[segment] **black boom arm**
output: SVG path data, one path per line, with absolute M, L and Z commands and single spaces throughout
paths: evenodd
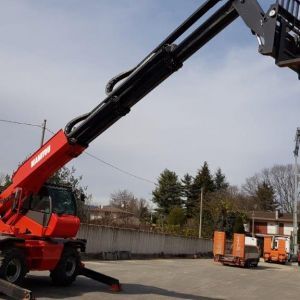
M 107 98 L 89 113 L 72 120 L 65 128 L 65 132 L 70 142 L 86 146 L 93 140 L 123 116 L 129 112 L 130 108 L 182 66 L 184 62 L 230 24 L 239 16 L 243 19 L 245 23 L 257 37 L 259 44 L 259 52 L 264 55 L 272 56 L 278 66 L 289 67 L 300 75 L 300 17 L 299 12 L 300 0 L 281 0 L 272 5 L 266 13 L 262 9 L 256 0 L 227 0 L 222 6 L 221 0 L 209 0 L 204 3 L 141 62 L 136 67 L 113 78 L 106 86 Z M 217 7 L 196 29 L 176 45 L 175 41 L 184 34 L 187 30 L 215 7 Z M 115 87 L 118 82 L 119 86 Z

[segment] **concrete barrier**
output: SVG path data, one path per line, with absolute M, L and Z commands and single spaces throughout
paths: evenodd
M 207 239 L 189 238 L 156 233 L 131 229 L 116 228 L 96 225 L 81 224 L 80 230 L 78 234 L 78 238 L 87 239 L 87 245 L 86 254 L 95 254 L 111 252 L 111 253 L 125 251 L 135 255 L 185 255 L 203 254 L 212 252 L 212 241 Z

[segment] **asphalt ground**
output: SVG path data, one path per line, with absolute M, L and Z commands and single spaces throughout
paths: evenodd
M 300 299 L 300 268 L 296 265 L 290 265 L 268 264 L 261 261 L 257 268 L 246 269 L 221 265 L 209 259 L 157 259 L 155 260 L 102 261 L 94 261 L 86 262 L 87 267 L 119 279 L 122 284 L 123 291 L 119 293 L 112 293 L 107 286 L 80 276 L 72 286 L 61 288 L 53 286 L 47 272 L 33 272 L 28 275 L 24 285 L 33 292 L 37 299 L 71 299 L 69 300 L 80 299 L 86 300 L 105 299 L 140 299 L 144 300 L 151 299 L 197 299 L 201 300 L 226 299 L 269 299 L 273 300 Z M 6 296 L 0 299 L 7 299 Z

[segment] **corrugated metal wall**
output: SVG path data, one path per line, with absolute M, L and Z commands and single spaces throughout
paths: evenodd
M 163 254 L 177 255 L 203 253 L 212 252 L 212 241 L 205 239 L 197 239 L 180 237 L 161 234 L 135 230 L 128 229 L 114 228 L 102 226 L 82 224 L 77 237 L 87 239 L 87 246 L 86 253 L 93 253 L 109 252 L 120 251 L 128 251 L 134 254 L 148 254 L 146 255 L 165 253 Z

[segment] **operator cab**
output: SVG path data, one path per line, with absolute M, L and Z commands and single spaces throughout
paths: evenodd
M 76 203 L 74 195 L 71 188 L 52 185 L 44 185 L 41 189 L 38 194 L 31 195 L 29 199 L 29 209 L 35 211 L 46 213 L 48 214 L 55 213 L 59 215 L 76 215 Z
M 48 237 L 54 237 L 63 238 L 75 236 L 79 228 L 80 222 L 79 218 L 75 215 L 77 214 L 76 201 L 72 189 L 73 188 L 48 184 L 43 186 L 37 194 L 33 194 L 24 201 L 23 208 L 23 213 L 26 220 L 22 223 L 21 232 L 30 234 Z

